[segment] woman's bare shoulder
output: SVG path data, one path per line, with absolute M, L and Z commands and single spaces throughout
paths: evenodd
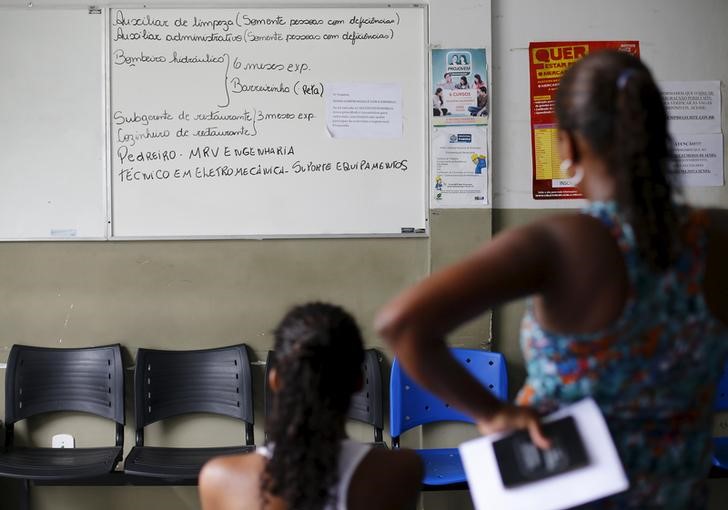
M 705 224 L 708 246 L 708 254 L 709 258 L 723 260 L 728 256 L 728 209 L 706 209 L 697 211 L 697 217 L 707 219 L 700 223 Z M 719 265 L 724 266 L 724 264 Z
M 587 214 L 571 213 L 559 213 L 542 217 L 523 227 L 525 235 L 547 239 L 549 243 L 541 243 L 545 246 L 549 246 L 559 261 L 577 257 L 583 261 L 585 256 L 593 260 L 605 260 L 604 254 L 612 254 L 610 262 L 616 262 L 619 258 L 618 246 L 612 233 L 599 219 Z
M 199 489 L 203 510 L 212 510 L 245 509 L 256 510 L 260 508 L 260 478 L 265 466 L 265 460 L 263 456 L 251 453 L 217 457 L 205 464 L 200 474 L 199 481 Z M 241 507 L 241 502 L 247 502 Z
M 704 209 L 709 219 L 709 231 L 712 233 L 716 233 L 725 237 L 728 236 L 728 209 L 709 208 L 711 209 Z
M 376 508 L 383 510 L 390 510 L 406 508 L 415 508 L 416 501 L 420 490 L 424 469 L 421 459 L 414 451 L 406 449 L 398 449 L 372 448 L 360 464 L 353 477 L 349 489 L 348 506 L 349 510 Z
M 581 237 L 586 236 L 590 237 L 594 236 L 599 237 L 604 237 L 604 234 L 609 234 L 603 223 L 597 218 L 588 214 L 574 213 L 558 213 L 542 217 L 532 223 L 539 228 L 548 230 L 555 234 L 564 234 L 570 239 L 575 233 Z
M 728 258 L 728 210 L 722 209 L 706 209 L 705 212 L 709 220 L 707 224 L 707 254 L 705 276 L 703 287 L 704 296 L 709 307 L 714 316 L 721 320 L 724 324 L 728 325 L 728 299 L 725 292 L 725 283 L 728 279 L 728 266 L 724 263 Z

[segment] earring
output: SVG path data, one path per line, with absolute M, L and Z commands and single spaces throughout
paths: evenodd
M 560 171 L 563 173 L 567 172 L 569 168 L 573 165 L 573 163 L 571 159 L 565 159 L 561 161 L 560 166 Z
M 573 176 L 570 180 L 571 181 L 571 185 L 574 186 L 578 185 L 582 180 L 584 176 L 584 171 L 582 167 L 577 165 Z
M 581 182 L 584 176 L 584 172 L 582 166 L 576 166 L 573 176 L 569 178 L 570 185 L 575 186 Z M 571 159 L 568 158 L 561 161 L 559 168 L 562 173 L 566 173 L 574 165 Z

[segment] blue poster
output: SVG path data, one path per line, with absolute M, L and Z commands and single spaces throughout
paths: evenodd
M 488 124 L 490 106 L 486 52 L 484 48 L 476 49 L 434 49 L 431 53 L 432 85 L 432 120 L 434 126 L 449 125 L 478 124 Z

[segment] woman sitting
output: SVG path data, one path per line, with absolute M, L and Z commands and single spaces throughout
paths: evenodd
M 346 438 L 345 423 L 352 395 L 362 387 L 363 344 L 359 329 L 353 318 L 339 307 L 318 302 L 295 307 L 283 319 L 275 331 L 276 365 L 269 372 L 269 384 L 273 394 L 272 410 L 268 425 L 270 443 L 253 453 L 221 457 L 212 460 L 203 469 L 200 476 L 200 494 L 204 510 L 346 510 L 414 508 L 421 483 L 423 465 L 413 451 L 376 448 Z

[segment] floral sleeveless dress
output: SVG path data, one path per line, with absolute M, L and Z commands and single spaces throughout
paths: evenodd
M 621 218 L 615 202 L 593 202 L 582 211 L 600 220 L 611 232 L 624 255 L 630 286 L 628 299 L 620 318 L 606 330 L 590 334 L 568 335 L 547 331 L 537 323 L 530 303 L 522 324 L 521 343 L 527 365 L 528 377 L 518 396 L 517 402 L 547 412 L 587 396 L 593 397 L 603 412 L 630 481 L 630 489 L 622 494 L 601 500 L 582 508 L 704 508 L 706 504 L 706 477 L 710 467 L 712 417 L 716 386 L 728 354 L 728 328 L 712 316 L 702 295 L 702 282 L 704 276 L 707 214 L 691 210 L 684 231 L 684 250 L 672 267 L 663 273 L 655 274 L 640 260 L 632 228 Z

